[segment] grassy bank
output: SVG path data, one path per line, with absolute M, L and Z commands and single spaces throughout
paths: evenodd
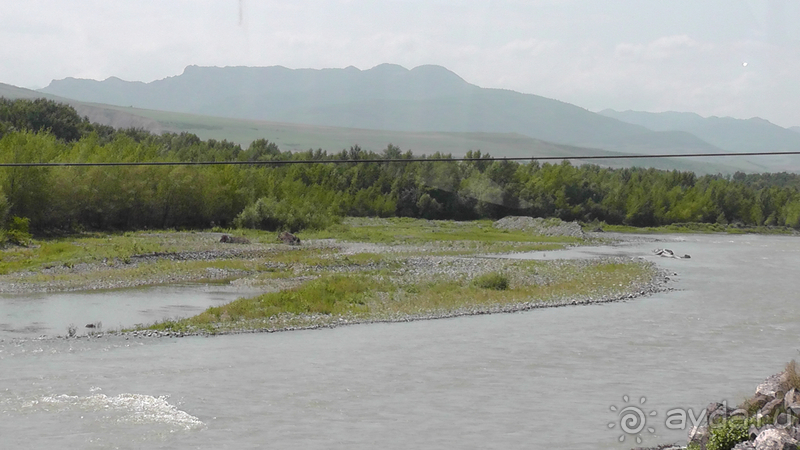
M 305 273 L 314 273 L 323 268 L 394 264 L 396 260 L 416 255 L 445 256 L 503 253 L 514 251 L 555 250 L 588 242 L 577 238 L 534 235 L 520 231 L 495 230 L 490 221 L 459 222 L 406 219 L 351 219 L 344 223 L 319 231 L 297 233 L 304 243 L 302 247 L 291 247 L 278 243 L 275 233 L 256 230 L 218 230 L 214 232 L 147 231 L 118 233 L 85 233 L 62 237 L 33 240 L 28 247 L 9 246 L 0 250 L 0 288 L 3 282 L 23 283 L 35 290 L 68 290 L 162 284 L 178 281 L 197 281 L 244 278 L 274 278 L 282 272 L 299 276 Z M 252 243 L 245 245 L 219 243 L 219 236 L 223 232 L 246 237 Z
M 651 282 L 656 274 L 652 265 L 639 262 L 614 260 L 610 261 L 558 261 L 536 262 L 529 261 L 503 262 L 499 270 L 466 275 L 458 272 L 430 273 L 416 279 L 401 275 L 402 271 L 383 270 L 346 275 L 322 272 L 315 278 L 295 288 L 248 298 L 243 298 L 222 306 L 210 308 L 197 316 L 180 320 L 169 320 L 146 327 L 151 330 L 187 333 L 218 333 L 253 330 L 275 330 L 329 326 L 350 323 L 385 321 L 400 321 L 519 310 L 571 301 L 601 301 L 637 293 Z
M 607 232 L 633 233 L 646 234 L 671 233 L 717 233 L 740 234 L 777 234 L 794 235 L 798 234 L 797 230 L 790 227 L 766 226 L 745 226 L 737 224 L 703 223 L 692 222 L 690 223 L 678 223 L 656 227 L 637 227 L 622 225 L 610 225 L 603 223 L 584 223 L 582 226 L 585 231 L 590 231 L 601 230 Z
M 486 256 L 513 251 L 554 250 L 592 242 L 576 237 L 536 235 L 530 232 L 496 229 L 490 221 L 459 222 L 404 219 L 350 219 L 326 230 L 298 233 L 304 244 L 292 247 L 278 242 L 276 233 L 253 230 L 220 230 L 200 232 L 160 231 L 81 235 L 34 241 L 30 247 L 12 247 L 1 250 L 0 283 L 1 292 L 19 292 L 99 289 L 193 282 L 227 282 L 261 287 L 268 293 L 212 308 L 192 318 L 165 321 L 141 328 L 182 333 L 220 333 L 253 330 L 276 330 L 320 327 L 356 322 L 399 321 L 516 310 L 576 301 L 603 301 L 637 295 L 652 287 L 657 274 L 652 265 L 627 259 L 564 261 L 528 261 Z M 245 237 L 249 243 L 229 244 L 218 242 L 223 232 Z

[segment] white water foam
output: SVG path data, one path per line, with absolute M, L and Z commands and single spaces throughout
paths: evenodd
M 23 406 L 31 408 L 41 407 L 49 411 L 48 406 L 70 409 L 75 408 L 89 412 L 114 411 L 118 413 L 116 421 L 122 423 L 145 424 L 162 424 L 184 430 L 198 429 L 205 425 L 202 421 L 171 404 L 167 400 L 167 396 L 154 397 L 149 395 L 125 393 L 110 397 L 104 394 L 95 394 L 87 396 L 74 396 L 63 394 L 51 396 L 44 396 Z

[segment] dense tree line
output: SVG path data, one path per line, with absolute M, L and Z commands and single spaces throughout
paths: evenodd
M 401 162 L 414 156 L 390 144 L 382 153 L 367 152 L 355 146 L 335 154 L 320 150 L 290 153 L 263 139 L 255 141 L 246 149 L 226 141 L 202 140 L 189 133 L 155 135 L 141 130 L 115 130 L 80 119 L 72 108 L 43 100 L 13 102 L 0 99 L 0 162 L 274 161 L 294 159 L 320 161 L 316 164 L 261 166 L 20 167 L 0 168 L 0 223 L 8 223 L 11 217 L 27 218 L 33 231 L 116 230 L 155 228 L 203 228 L 235 225 L 270 229 L 323 227 L 343 216 L 399 216 L 459 220 L 502 217 L 510 214 L 647 226 L 686 222 L 731 223 L 800 227 L 800 178 L 793 174 L 698 176 L 693 173 L 647 169 L 607 169 L 592 165 L 548 164 L 496 161 L 478 151 L 468 153 L 468 162 Z M 378 164 L 358 161 L 383 157 L 391 161 Z M 346 159 L 353 163 L 324 164 L 329 159 Z M 436 153 L 431 158 L 449 158 Z

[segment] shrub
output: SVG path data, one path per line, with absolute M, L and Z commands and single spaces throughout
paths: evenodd
M 501 290 L 507 290 L 509 287 L 509 280 L 507 276 L 498 272 L 491 272 L 479 276 L 474 279 L 473 284 L 478 287 L 486 289 Z
M 731 418 L 723 421 L 711 428 L 709 439 L 707 446 L 707 450 L 729 450 L 739 443 L 748 440 L 749 437 L 748 432 L 750 424 L 748 420 L 737 418 Z
M 323 229 L 338 222 L 342 219 L 333 213 L 329 206 L 319 204 L 309 201 L 300 199 L 280 201 L 265 197 L 246 207 L 235 219 L 234 224 L 240 228 L 248 228 L 272 231 L 286 230 L 293 232 L 305 229 Z
M 29 218 L 21 218 L 14 215 L 9 222 L 6 232 L 5 231 L 6 239 L 11 243 L 23 246 L 27 246 L 31 242 L 32 237 L 29 231 Z

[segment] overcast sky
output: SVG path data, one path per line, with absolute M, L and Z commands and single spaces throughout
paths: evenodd
M 481 1 L 459 0 L 332 0 L 328 1 L 214 0 L 25 0 L 0 0 L 0 82 L 26 87 L 41 88 L 54 79 L 73 77 L 100 79 L 115 76 L 128 80 L 149 81 L 180 74 L 187 65 L 225 66 L 236 65 L 259 66 L 282 65 L 291 68 L 321 68 L 355 66 L 363 70 L 388 61 L 410 68 L 424 64 L 441 64 L 478 86 L 506 88 L 562 100 L 596 111 L 607 108 L 653 111 L 692 111 L 704 115 L 728 115 L 739 118 L 759 116 L 783 126 L 800 126 L 800 0 L 531 0 Z

